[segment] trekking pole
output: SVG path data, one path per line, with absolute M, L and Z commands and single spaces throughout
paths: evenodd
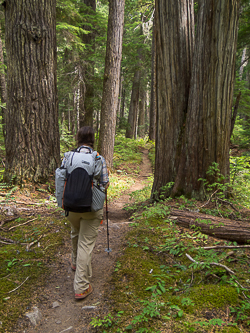
M 108 220 L 108 211 L 107 196 L 107 188 L 105 191 L 106 207 L 106 212 L 107 228 L 107 236 L 108 248 L 104 251 L 108 252 L 108 254 L 109 256 L 109 252 L 113 251 L 109 248 L 109 235 Z

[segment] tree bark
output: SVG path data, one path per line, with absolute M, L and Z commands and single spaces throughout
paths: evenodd
M 248 59 L 246 59 L 246 53 L 247 49 L 246 46 L 243 50 L 241 61 L 241 64 L 239 72 L 239 77 L 241 81 L 242 79 L 244 68 L 247 64 L 248 63 Z
M 91 32 L 83 35 L 82 40 L 88 47 L 84 55 L 87 60 L 84 69 L 84 77 L 85 87 L 84 96 L 83 109 L 81 109 L 80 127 L 85 126 L 89 126 L 93 127 L 94 100 L 94 95 L 95 97 L 94 90 L 93 82 L 94 74 L 94 63 L 91 59 L 95 51 L 95 33 Z M 89 13 L 86 14 L 92 13 L 96 11 L 96 0 L 84 0 L 84 4 L 89 7 Z M 83 30 L 84 29 L 88 31 L 91 31 L 91 28 L 88 26 L 83 26 Z
M 46 180 L 60 163 L 60 155 L 56 74 L 56 0 L 41 1 L 35 0 L 32 3 L 28 0 L 17 0 L 15 1 L 6 1 L 5 13 L 6 23 L 6 45 L 8 73 L 7 78 L 7 96 L 6 129 L 6 168 L 5 179 L 20 181 L 27 179 L 37 182 Z
M 187 110 L 188 96 L 190 84 L 194 38 L 194 21 L 193 0 L 171 0 L 167 1 L 163 0 L 158 0 L 156 3 L 155 15 L 156 49 L 156 119 L 156 144 L 155 173 L 152 196 L 157 199 L 162 187 L 170 182 L 174 182 L 180 160 L 180 153 L 185 119 Z
M 123 87 L 122 86 L 121 99 L 120 114 L 120 118 L 119 127 L 120 129 L 124 128 L 125 122 L 125 105 L 126 89 Z
M 146 93 L 144 89 L 141 89 L 140 91 L 139 108 L 138 126 L 138 137 L 144 137 L 145 135 L 145 113 L 146 97 Z
M 250 241 L 250 226 L 249 222 L 237 221 L 203 214 L 199 213 L 189 212 L 178 210 L 172 210 L 170 218 L 172 219 L 179 225 L 183 227 L 195 230 L 198 230 L 205 234 L 207 234 L 214 237 L 231 241 L 235 241 L 240 244 L 248 244 Z
M 140 81 L 140 71 L 136 70 L 134 77 L 132 89 L 129 110 L 128 121 L 128 125 L 126 131 L 126 138 L 135 138 L 136 136 L 136 128 L 138 113 L 139 101 Z
M 106 53 L 105 68 L 101 109 L 101 116 L 98 149 L 101 155 L 105 157 L 108 167 L 112 169 L 114 148 L 116 121 L 116 114 L 119 94 L 120 72 L 122 53 L 122 43 L 124 19 L 124 10 L 125 0 L 109 0 L 109 9 L 108 32 Z
M 149 114 L 150 112 L 149 121 L 149 139 L 153 141 L 155 141 L 156 123 L 156 85 L 156 60 L 155 39 L 155 18 L 154 21 L 153 27 L 152 42 L 152 46 L 151 67 L 151 86 L 150 105 L 150 109 Z
M 217 163 L 221 174 L 225 176 L 227 182 L 229 178 L 229 152 L 231 121 L 232 100 L 235 75 L 235 64 L 238 18 L 238 0 L 225 1 L 221 0 L 208 0 L 202 3 L 199 13 L 197 35 L 195 50 L 194 54 L 192 75 L 189 96 L 184 138 L 180 155 L 181 157 L 172 195 L 180 195 L 184 194 L 188 197 L 192 197 L 202 200 L 205 198 L 203 183 L 199 178 L 207 179 L 210 183 L 217 182 L 216 175 L 208 176 L 207 171 L 214 161 Z
M 2 44 L 2 36 L 1 38 L 2 32 L 0 27 L 0 62 L 1 66 L 0 77 L 0 90 L 1 102 L 2 104 L 6 104 L 7 100 L 6 78 L 4 67 L 3 47 Z M 6 105 L 1 107 L 2 115 L 2 130 L 4 138 L 6 137 L 6 126 L 5 122 L 6 114 Z
M 232 136 L 235 123 L 238 111 L 239 104 L 241 96 L 241 91 L 240 91 L 237 96 L 236 99 L 236 101 L 233 109 L 233 113 L 231 121 L 231 124 L 230 137 Z

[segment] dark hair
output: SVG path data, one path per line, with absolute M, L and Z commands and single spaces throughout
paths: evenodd
M 76 136 L 76 140 L 78 145 L 78 147 L 82 145 L 86 145 L 91 147 L 94 148 L 94 139 L 95 141 L 94 131 L 92 127 L 88 126 L 82 126 L 78 131 Z

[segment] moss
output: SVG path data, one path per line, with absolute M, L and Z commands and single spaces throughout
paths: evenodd
M 31 296 L 37 289 L 43 285 L 45 278 L 49 271 L 46 265 L 47 260 L 53 260 L 60 247 L 64 242 L 64 238 L 68 237 L 70 229 L 66 219 L 62 218 L 58 213 L 50 213 L 49 216 L 40 217 L 28 224 L 13 228 L 10 233 L 8 229 L 13 226 L 23 223 L 29 219 L 19 219 L 8 223 L 1 234 L 3 237 L 14 240 L 16 244 L 5 245 L 1 244 L 0 251 L 0 315 L 2 323 L 2 329 L 0 326 L 0 332 L 12 332 L 11 327 L 23 312 L 29 304 Z M 15 291 L 10 293 L 9 292 L 20 286 L 25 280 L 25 283 Z M 28 248 L 26 244 L 31 244 Z
M 195 287 L 189 292 L 189 297 L 194 301 L 195 305 L 198 309 L 209 309 L 216 308 L 216 309 L 225 307 L 227 305 L 232 305 L 237 304 L 238 300 L 238 294 L 235 288 L 229 286 L 213 285 L 207 284 L 209 285 L 203 285 Z

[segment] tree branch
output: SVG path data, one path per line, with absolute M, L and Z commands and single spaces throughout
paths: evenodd
M 223 246 L 219 246 L 219 245 L 217 246 L 203 247 L 199 247 L 199 248 L 207 250 L 214 249 L 224 249 L 226 248 L 230 249 L 237 248 L 250 248 L 250 245 L 239 245 L 233 246 L 235 245 L 225 246 L 227 245 Z
M 218 266 L 223 268 L 231 274 L 235 275 L 234 271 L 233 271 L 226 266 L 225 265 L 213 262 L 212 262 L 208 264 Z M 200 265 L 203 264 L 205 263 L 203 262 L 198 262 L 193 259 L 190 255 L 186 253 L 187 258 L 193 262 Z
M 25 225 L 37 219 L 38 218 L 34 218 L 34 219 L 24 222 L 26 223 L 19 224 L 15 226 L 13 226 L 7 230 L 9 231 L 17 227 Z
M 19 286 L 12 290 L 7 293 L 9 294 L 15 291 L 21 287 L 29 278 L 29 275 Z

